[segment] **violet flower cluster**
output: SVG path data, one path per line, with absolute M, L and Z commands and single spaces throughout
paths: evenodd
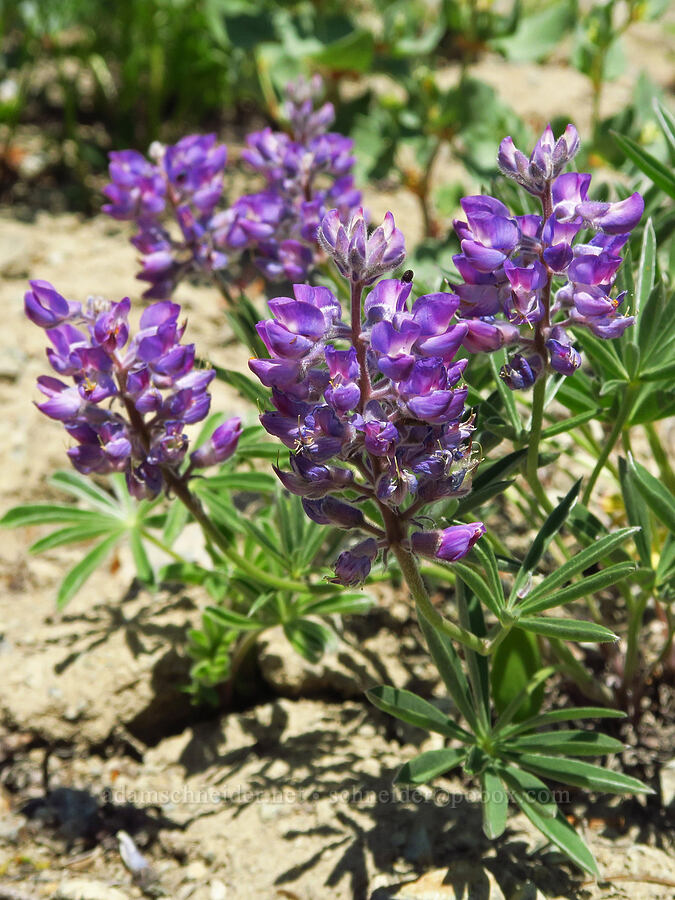
M 236 449 L 241 429 L 240 419 L 234 417 L 218 427 L 208 441 L 191 453 L 186 470 L 180 473 L 190 445 L 184 428 L 205 419 L 211 405 L 208 387 L 216 373 L 211 369 L 195 369 L 195 345 L 180 343 L 186 326 L 179 323 L 180 306 L 167 301 L 151 304 L 141 315 L 139 331 L 131 338 L 128 320 L 130 299 L 113 302 L 93 297 L 84 305 L 66 300 L 46 281 L 32 281 L 25 297 L 25 311 L 32 322 L 45 329 L 51 345 L 46 352 L 50 364 L 59 377 L 39 376 L 38 387 L 47 399 L 37 406 L 45 415 L 62 422 L 69 436 L 77 443 L 66 452 L 75 468 L 83 474 L 124 472 L 130 493 L 137 498 L 153 497 L 176 484 L 176 478 L 188 478 L 192 471 L 227 460 Z
M 377 278 L 400 265 L 405 255 L 404 240 L 390 213 L 369 237 L 361 209 L 344 225 L 337 209 L 324 216 L 318 238 L 351 286 L 351 307 L 345 322 L 340 302 L 328 288 L 295 283 L 292 297 L 279 297 L 268 301 L 274 318 L 258 323 L 258 332 L 271 358 L 250 360 L 250 368 L 271 391 L 274 408 L 260 416 L 264 428 L 290 448 L 290 471 L 275 470 L 286 489 L 302 497 L 304 509 L 313 521 L 363 531 L 368 537 L 339 556 L 335 569 L 337 582 L 356 585 L 366 577 L 379 551 L 395 546 L 449 561 L 463 556 L 484 531 L 482 522 L 408 534 L 424 506 L 440 499 L 463 496 L 470 490 L 471 474 L 476 465 L 472 455 L 472 417 L 465 412 L 466 389 L 460 382 L 467 360 L 454 360 L 469 327 L 455 318 L 460 298 L 444 292 L 412 298 L 411 272 L 400 278 Z M 382 527 L 369 519 L 359 504 L 370 499 L 380 513 Z M 363 300 L 364 286 L 375 284 Z
M 528 159 L 507 136 L 499 147 L 498 163 L 503 174 L 515 180 L 542 203 L 542 215 L 513 216 L 505 204 L 490 196 L 470 196 L 460 201 L 467 220 L 453 222 L 463 251 L 453 259 L 464 283 L 452 286 L 459 298 L 459 313 L 468 328 L 463 344 L 469 352 L 494 351 L 506 345 L 516 350 L 500 375 L 511 389 L 529 388 L 547 368 L 567 376 L 573 374 L 582 361 L 566 329 L 583 326 L 602 339 L 619 337 L 634 319 L 618 312 L 626 292 L 611 296 L 621 259 L 620 252 L 643 213 L 644 203 L 638 192 L 617 203 L 589 201 L 590 174 L 562 171 L 579 149 L 578 131 L 571 124 L 557 141 L 548 125 Z M 589 240 L 587 229 L 597 232 Z
M 134 149 L 111 153 L 109 170 L 112 182 L 103 189 L 110 202 L 102 210 L 116 219 L 134 221 L 139 229 L 131 241 L 141 254 L 141 271 L 137 277 L 151 284 L 143 296 L 155 299 L 168 299 L 183 276 L 196 272 L 219 278 L 227 267 L 228 276 L 247 251 L 262 274 L 270 280 L 303 280 L 319 258 L 315 232 L 327 208 L 337 207 L 345 221 L 360 202 L 360 194 L 354 187 L 352 140 L 327 130 L 334 119 L 334 108 L 329 102 L 315 108 L 323 88 L 320 77 L 289 84 L 283 109 L 289 125 L 289 134 L 267 128 L 249 135 L 242 159 L 263 179 L 264 188 L 240 197 L 226 209 L 217 208 L 222 204 L 227 150 L 213 135 L 189 135 L 173 145 L 152 144 L 148 159 Z

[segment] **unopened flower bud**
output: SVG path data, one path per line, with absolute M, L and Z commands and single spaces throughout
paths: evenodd
M 331 581 L 346 586 L 356 586 L 362 584 L 370 573 L 372 562 L 377 555 L 378 550 L 377 543 L 373 538 L 368 538 L 347 551 L 343 551 L 338 557 L 334 566 L 335 578 Z
M 414 533 L 411 537 L 411 545 L 414 552 L 426 557 L 439 559 L 448 562 L 456 561 L 465 556 L 478 540 L 486 531 L 485 525 L 481 522 L 475 522 L 464 525 L 452 526 L 445 529 Z
M 190 458 L 193 468 L 203 468 L 224 462 L 232 456 L 236 449 L 241 433 L 241 420 L 237 417 L 233 417 L 216 428 L 211 437 L 200 447 L 191 454 Z

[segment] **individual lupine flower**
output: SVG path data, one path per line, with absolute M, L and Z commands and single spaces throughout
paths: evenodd
M 377 541 L 373 538 L 367 538 L 348 550 L 342 552 L 338 557 L 334 565 L 335 577 L 330 581 L 347 586 L 358 586 L 365 581 L 371 570 L 372 564 L 378 553 Z
M 580 146 L 576 131 L 571 125 L 557 141 L 548 126 L 528 160 L 507 137 L 499 148 L 500 169 L 541 199 L 543 215 L 512 215 L 504 203 L 489 196 L 465 197 L 461 202 L 467 220 L 453 223 L 463 251 L 453 259 L 463 282 L 451 286 L 459 299 L 459 314 L 468 327 L 463 343 L 468 352 L 493 351 L 507 345 L 516 351 L 501 373 L 505 383 L 513 389 L 527 389 L 546 369 L 571 376 L 582 361 L 564 327 L 585 327 L 601 338 L 615 338 L 634 322 L 617 311 L 625 295 L 611 296 L 622 259 L 619 252 L 642 215 L 645 203 L 637 193 L 618 203 L 597 203 L 588 199 L 591 175 L 561 171 Z M 578 239 L 587 227 L 598 231 L 587 243 Z
M 181 344 L 185 326 L 179 323 L 180 306 L 164 301 L 148 306 L 141 315 L 138 332 L 131 338 L 128 320 L 130 306 L 128 298 L 116 303 L 93 297 L 83 306 L 68 303 L 49 283 L 37 282 L 39 300 L 60 315 L 68 307 L 70 315 L 54 327 L 42 313 L 36 314 L 33 303 L 27 303 L 27 313 L 31 320 L 45 327 L 52 347 L 47 349 L 48 360 L 58 375 L 72 378 L 72 386 L 52 376 L 38 377 L 38 387 L 47 399 L 37 406 L 44 414 L 62 422 L 76 445 L 67 451 L 73 466 L 84 474 L 125 472 L 129 491 L 137 498 L 154 496 L 196 468 L 219 463 L 234 453 L 240 432 L 240 420 L 232 418 L 216 429 L 210 440 L 192 454 L 186 474 L 180 474 L 190 444 L 184 428 L 205 418 L 210 406 L 209 385 L 216 373 L 211 369 L 196 370 L 194 346 Z
M 453 526 L 440 530 L 412 533 L 410 540 L 411 546 L 416 553 L 429 558 L 450 562 L 456 561 L 464 557 L 485 532 L 485 525 L 480 522 L 476 522 L 463 525 Z
M 409 519 L 426 504 L 447 497 L 460 497 L 469 492 L 474 465 L 471 442 L 473 421 L 463 408 L 468 390 L 459 383 L 467 360 L 453 359 L 470 327 L 455 317 L 461 301 L 456 294 L 440 292 L 411 299 L 413 286 L 409 277 L 381 279 L 361 301 L 364 283 L 403 261 L 403 239 L 387 213 L 385 239 L 375 238 L 375 250 L 371 253 L 367 240 L 354 254 L 344 253 L 338 236 L 332 254 L 338 266 L 353 282 L 349 324 L 343 321 L 340 304 L 328 288 L 294 285 L 294 298 L 273 298 L 268 305 L 274 317 L 258 324 L 258 332 L 271 358 L 250 360 L 250 368 L 272 392 L 272 408 L 261 415 L 261 424 L 291 450 L 290 471 L 274 469 L 286 488 L 301 497 L 306 514 L 316 522 L 368 533 L 367 540 L 341 555 L 336 565 L 336 580 L 354 585 L 367 576 L 378 549 L 390 547 L 390 535 L 368 520 L 359 504 L 364 498 L 373 500 L 385 516 L 399 522 L 400 542 L 404 540 Z M 343 232 L 365 235 L 365 223 L 360 211 Z M 333 210 L 322 220 L 321 233 L 342 227 Z
M 33 323 L 43 328 L 52 328 L 61 324 L 69 318 L 79 309 L 79 305 L 69 302 L 58 293 L 49 282 L 41 280 L 33 280 L 29 282 L 31 290 L 27 291 L 24 296 L 24 305 L 26 314 Z

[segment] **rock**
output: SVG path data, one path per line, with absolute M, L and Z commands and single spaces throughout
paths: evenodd
M 210 900 L 226 900 L 227 896 L 227 889 L 225 883 L 219 880 L 212 880 L 209 885 L 210 891 Z
M 183 651 L 187 630 L 195 616 L 193 604 L 177 603 L 173 596 L 162 606 L 160 599 L 141 592 L 137 597 L 125 602 L 124 616 L 103 606 L 96 607 L 90 616 L 36 623 L 33 643 L 15 642 L 0 657 L 0 683 L 4 684 L 0 699 L 0 720 L 13 730 L 33 733 L 48 743 L 63 741 L 79 744 L 101 744 L 117 733 L 128 734 L 145 744 L 155 744 L 165 731 L 188 721 L 192 714 L 188 696 L 181 689 L 187 682 L 190 662 Z M 149 604 L 153 607 L 151 628 L 149 624 Z M 114 628 L 109 622 L 122 618 Z
M 59 885 L 56 892 L 53 896 L 53 900 L 129 900 L 129 895 L 116 888 L 110 886 L 98 881 L 77 878 L 63 880 Z
M 659 775 L 660 781 L 662 802 L 664 807 L 669 807 L 675 803 L 675 759 L 672 759 L 662 767 Z
M 192 881 L 202 881 L 208 876 L 209 872 L 208 868 L 201 860 L 195 860 L 187 865 L 184 870 L 185 879 Z
M 414 881 L 379 889 L 371 896 L 371 900 L 505 900 L 504 894 L 490 871 L 473 862 L 466 860 L 460 860 L 451 864 L 449 868 L 437 869 L 426 873 L 420 878 Z

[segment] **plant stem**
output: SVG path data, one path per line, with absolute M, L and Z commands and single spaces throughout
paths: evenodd
M 443 617 L 432 604 L 420 573 L 415 557 L 398 543 L 391 548 L 395 555 L 404 578 L 417 607 L 418 613 L 433 627 L 452 639 L 481 655 L 488 655 L 489 647 L 486 641 L 478 637 L 468 630 L 451 622 Z
M 543 417 L 547 374 L 543 373 L 540 379 L 535 383 L 533 397 L 533 405 L 526 466 L 526 474 L 528 482 L 536 498 L 546 513 L 550 513 L 553 507 L 544 490 L 539 479 L 538 470 L 539 445 L 543 426 Z
M 632 410 L 634 395 L 633 386 L 627 385 L 613 428 L 604 445 L 584 491 L 582 501 L 584 505 L 588 505 L 595 485 L 599 476 L 613 449 Z

